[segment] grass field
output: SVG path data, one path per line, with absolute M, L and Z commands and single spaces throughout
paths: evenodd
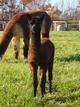
M 28 63 L 25 63 L 23 58 L 22 51 L 22 40 L 21 43 L 20 49 L 21 47 L 20 60 L 18 61 L 16 61 L 13 56 L 13 50 L 11 44 L 9 46 L 3 58 L 0 62 L 0 107 L 80 107 L 80 32 L 75 32 L 69 31 L 71 32 L 51 32 L 50 35 L 50 39 L 54 42 L 55 46 L 55 57 L 53 75 L 53 90 L 52 94 L 49 94 L 48 91 L 48 81 L 46 84 L 46 93 L 44 97 L 45 98 L 41 98 L 40 93 L 40 87 L 38 87 L 37 97 L 34 98 L 33 95 L 33 91 L 31 74 Z

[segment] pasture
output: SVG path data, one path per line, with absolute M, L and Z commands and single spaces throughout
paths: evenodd
M 11 43 L 10 44 L 2 60 L 0 60 L 0 107 L 79 107 L 80 105 L 80 32 L 76 31 L 71 31 L 67 32 L 63 31 L 65 32 L 50 32 L 50 38 L 53 42 L 55 45 L 55 57 L 53 73 L 53 91 L 50 95 L 48 92 L 48 82 L 47 80 L 46 87 L 46 93 L 44 97 L 45 98 L 41 98 L 40 93 L 40 88 L 38 85 L 37 97 L 34 98 L 33 95 L 33 90 L 31 74 L 28 63 L 25 63 L 22 53 L 22 39 L 20 47 L 21 49 L 20 56 L 20 60 L 18 61 L 14 59 L 13 54 L 13 49 Z

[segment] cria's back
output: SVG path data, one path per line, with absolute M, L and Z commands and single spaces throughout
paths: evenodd
M 51 63 L 52 59 L 53 61 L 54 55 L 54 50 L 55 52 L 54 44 L 47 38 L 42 38 L 41 41 L 41 56 L 40 60 L 41 58 L 41 63 L 44 64 L 46 63 L 47 64 Z

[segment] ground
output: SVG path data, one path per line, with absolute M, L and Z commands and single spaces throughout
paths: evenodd
M 40 87 L 38 87 L 37 97 L 34 98 L 33 95 L 33 90 L 31 73 L 30 71 L 29 64 L 24 61 L 22 53 L 22 41 L 21 39 L 21 44 L 20 49 L 21 47 L 20 60 L 18 61 L 16 61 L 13 56 L 13 51 L 11 43 L 10 44 L 3 58 L 0 62 L 0 107 L 79 107 L 80 105 L 80 32 L 76 31 L 68 31 L 70 32 L 64 31 L 66 32 L 51 32 L 50 34 L 50 38 L 54 44 L 55 46 L 55 58 L 53 72 L 53 91 L 50 95 L 48 92 L 48 82 L 47 80 L 46 87 L 46 93 L 44 97 L 45 98 L 41 98 L 40 93 Z

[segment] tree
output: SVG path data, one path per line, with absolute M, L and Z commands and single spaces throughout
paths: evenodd
M 22 3 L 30 10 L 35 10 L 40 8 L 41 7 L 46 6 L 44 5 L 48 4 L 49 0 L 21 0 Z
M 45 11 L 51 16 L 52 20 L 59 18 L 59 17 L 61 13 L 61 11 L 57 8 L 56 7 L 51 5 L 49 2 L 51 0 L 22 0 L 20 1 L 24 3 L 23 4 L 27 7 L 24 7 L 28 9 L 28 11 L 34 11 L 32 10 L 36 11 L 34 10 L 40 10 Z
M 25 4 L 32 2 L 32 0 L 21 0 L 22 3 Z
M 20 10 L 20 9 L 16 2 L 18 1 L 16 0 L 0 0 L 0 11 L 1 19 L 4 20 L 9 20 L 13 15 L 14 14 L 18 11 Z

